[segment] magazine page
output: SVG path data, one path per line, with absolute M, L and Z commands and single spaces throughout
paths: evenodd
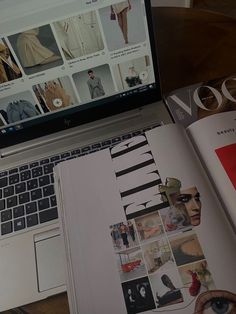
M 61 198 L 60 214 L 62 222 L 67 253 L 69 284 L 69 296 L 74 313 L 118 313 L 175 313 L 179 314 L 204 313 L 206 308 L 213 311 L 223 305 L 230 310 L 235 306 L 235 283 L 236 279 L 235 268 L 236 262 L 235 239 L 217 199 L 182 127 L 173 124 L 154 129 L 141 136 L 129 139 L 117 146 L 59 164 L 55 170 Z
M 192 125 L 189 129 L 189 133 L 193 140 L 205 165 L 206 170 L 212 179 L 212 183 L 216 188 L 230 220 L 235 230 L 236 230 L 236 212 L 235 208 L 236 200 L 236 112 L 232 111 L 228 112 L 222 113 L 206 118 Z
M 174 91 L 169 94 L 164 96 L 165 97 L 165 101 L 169 109 L 172 114 L 175 121 L 187 127 L 194 122 L 207 116 L 222 112 L 236 110 L 236 101 L 235 97 L 236 91 L 236 74 L 228 76 L 214 79 L 214 80 L 207 81 L 184 87 Z

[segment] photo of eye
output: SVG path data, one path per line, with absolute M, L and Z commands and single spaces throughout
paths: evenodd
M 236 294 L 234 293 L 223 290 L 212 290 L 203 293 L 199 295 L 196 301 L 195 306 L 194 314 L 205 314 L 209 313 L 224 314 L 235 314 L 236 312 Z

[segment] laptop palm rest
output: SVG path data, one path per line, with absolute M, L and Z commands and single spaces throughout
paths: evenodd
M 9 309 L 43 299 L 53 294 L 65 291 L 65 266 L 63 252 L 62 240 L 59 234 L 59 229 L 48 230 L 53 226 L 48 226 L 43 229 L 46 231 L 39 234 L 35 234 L 35 230 L 20 234 L 16 237 L 7 238 L 2 240 L 0 244 L 0 254 L 1 258 L 0 269 L 0 276 L 2 284 L 0 287 L 0 312 L 4 310 Z

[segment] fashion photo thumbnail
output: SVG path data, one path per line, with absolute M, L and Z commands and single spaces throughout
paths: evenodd
M 101 33 L 98 22 L 96 12 L 92 11 L 86 13 L 71 17 L 54 23 L 54 28 L 55 26 L 57 36 L 59 39 L 60 45 L 62 49 L 66 59 L 69 60 L 96 52 L 104 49 L 104 46 Z
M 17 79 L 23 76 L 12 54 L 11 50 L 4 39 L 0 39 L 0 84 Z
M 105 64 L 100 66 L 96 67 L 80 72 L 73 74 L 73 78 L 80 97 L 83 102 L 87 102 L 91 100 L 99 98 L 104 96 L 108 96 L 114 93 L 115 91 L 112 77 L 109 65 Z
M 78 104 L 72 85 L 70 81 L 69 77 L 63 77 L 41 83 L 34 86 L 33 87 L 34 92 L 42 108 L 45 113 L 58 110 L 60 109 L 64 109 L 68 107 L 73 105 Z
M 0 99 L 0 112 L 1 116 L 4 120 L 4 124 L 11 124 L 16 122 L 25 120 L 31 118 L 37 117 L 39 115 L 43 113 L 43 111 L 41 107 L 35 100 L 32 95 L 30 91 L 26 91 L 24 92 L 23 92 Z
M 153 74 L 151 72 L 150 60 L 149 56 L 144 56 L 135 59 L 118 64 L 114 66 L 113 67 L 114 77 L 119 91 L 121 91 L 138 86 L 139 86 L 143 84 L 147 84 L 152 81 L 153 77 L 152 78 Z
M 33 74 L 42 71 L 44 71 L 57 66 L 62 65 L 63 62 L 55 39 L 50 25 L 45 25 L 43 26 L 28 30 L 22 32 L 8 37 L 9 40 L 24 70 L 27 75 Z
M 143 3 L 139 0 L 126 0 L 101 9 L 99 11 L 100 16 L 105 36 L 108 49 L 111 51 L 127 47 L 127 46 L 132 45 L 146 41 L 146 36 L 144 24 Z

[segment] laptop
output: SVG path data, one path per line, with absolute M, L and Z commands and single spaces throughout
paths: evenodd
M 160 84 L 152 24 L 150 1 L 138 0 L 121 1 L 113 0 L 67 0 L 35 1 L 0 0 L 0 141 L 0 257 L 0 311 L 6 310 L 37 301 L 66 290 L 63 249 L 59 229 L 57 206 L 54 189 L 53 167 L 58 163 L 69 158 L 75 158 L 110 146 L 153 127 L 172 121 L 167 110 L 161 100 Z

